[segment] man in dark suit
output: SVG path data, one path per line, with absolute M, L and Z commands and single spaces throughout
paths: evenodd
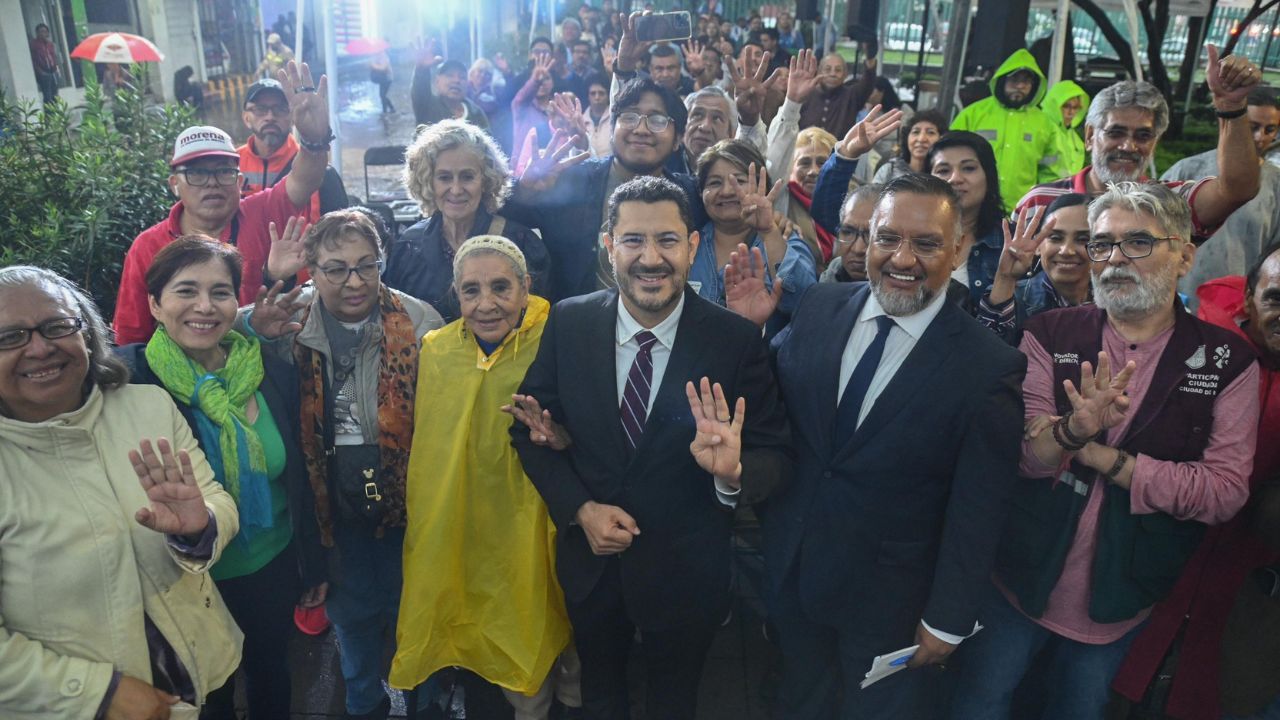
M 761 508 L 771 618 L 778 631 L 784 663 L 780 718 L 932 718 L 937 667 L 974 628 L 979 608 L 985 597 L 1007 496 L 1016 477 L 1024 415 L 1020 391 L 1026 360 L 950 302 L 945 295 L 961 237 L 959 203 L 949 185 L 930 176 L 911 175 L 889 182 L 872 215 L 867 263 L 869 283 L 815 284 L 801 299 L 790 326 L 775 341 L 777 371 L 794 433 L 797 461 L 795 482 Z M 858 686 L 877 656 L 919 644 L 906 669 L 862 690 Z
M 686 276 L 698 243 L 683 190 L 666 179 L 643 176 L 621 185 L 610 198 L 605 241 L 618 287 L 560 302 L 552 311 L 517 401 L 537 400 L 571 439 L 565 450 L 537 444 L 545 437 L 518 423 L 512 426 L 513 443 L 558 528 L 557 570 L 582 664 L 582 694 L 586 719 L 623 720 L 629 716 L 626 665 L 637 628 L 647 676 L 646 716 L 665 720 L 694 719 L 698 686 L 707 650 L 729 607 L 732 507 L 761 500 L 790 475 L 789 432 L 761 334 L 749 321 L 705 300 L 687 287 Z

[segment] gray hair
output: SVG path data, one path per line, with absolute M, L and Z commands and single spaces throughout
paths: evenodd
M 1098 131 L 1104 127 L 1110 112 L 1117 109 L 1132 108 L 1144 109 L 1152 113 L 1154 129 L 1158 139 L 1169 127 L 1169 108 L 1165 97 L 1153 84 L 1143 81 L 1125 80 L 1107 87 L 1097 94 L 1090 103 L 1086 123 Z
M 1109 185 L 1106 191 L 1091 202 L 1088 209 L 1088 221 L 1091 228 L 1095 226 L 1101 214 L 1108 209 L 1116 208 L 1153 217 L 1166 233 L 1175 236 L 1184 243 L 1191 240 L 1193 229 L 1190 206 L 1185 199 L 1161 183 L 1122 182 Z
M 684 102 L 687 112 L 691 113 L 694 105 L 699 98 L 706 97 L 714 97 L 727 103 L 729 111 L 729 133 L 731 138 L 736 135 L 739 123 L 737 106 L 735 100 L 722 87 L 711 85 L 686 96 Z
M 25 287 L 34 287 L 55 293 L 62 293 L 74 306 L 77 314 L 84 324 L 82 332 L 88 352 L 89 366 L 86 387 L 96 386 L 103 390 L 111 390 L 128 384 L 129 372 L 126 364 L 113 353 L 110 347 L 111 333 L 97 306 L 91 298 L 73 282 L 47 269 L 25 265 L 15 265 L 0 269 L 0 291 Z
M 867 184 L 859 186 L 855 189 L 847 194 L 841 205 L 840 214 L 840 222 L 844 222 L 843 218 L 852 210 L 853 206 L 859 202 L 866 201 L 878 202 L 885 188 L 885 184 Z
M 406 150 L 406 161 L 402 173 L 402 180 L 411 197 L 416 200 L 425 216 L 433 215 L 437 209 L 432 182 L 436 161 L 441 152 L 458 148 L 466 148 L 478 157 L 482 172 L 482 204 L 489 213 L 495 212 L 502 206 L 512 190 L 513 183 L 506 156 L 489 134 L 462 120 L 448 119 L 421 128 L 417 136 Z

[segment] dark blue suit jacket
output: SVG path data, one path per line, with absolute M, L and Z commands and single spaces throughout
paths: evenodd
M 641 532 L 619 559 L 625 602 L 633 622 L 642 629 L 661 630 L 697 622 L 720 622 L 730 599 L 731 511 L 717 499 L 713 478 L 699 467 L 688 449 L 696 432 L 684 385 L 705 376 L 721 384 L 731 403 L 741 396 L 747 400 L 742 437 L 742 503 L 750 503 L 766 496 L 790 478 L 790 436 L 764 342 L 756 325 L 686 289 L 675 342 L 639 446 L 629 451 L 620 419 L 616 372 L 618 290 L 607 290 L 562 301 L 551 311 L 537 354 L 518 392 L 534 396 L 567 430 L 574 443 L 564 452 L 532 444 L 527 427 L 515 422 L 510 431 L 525 470 L 543 498 L 558 529 L 557 571 L 567 602 L 580 606 L 599 582 L 608 558 L 593 554 L 583 530 L 573 522 L 577 511 L 587 500 L 617 506 L 634 518 Z
M 551 257 L 551 276 L 550 301 L 593 292 L 597 289 L 596 271 L 599 266 L 599 238 L 604 221 L 605 195 L 613 156 L 588 160 L 564 170 L 551 190 L 523 201 L 512 198 L 499 213 L 526 226 L 540 230 L 543 241 Z M 689 200 L 694 223 L 690 232 L 705 225 L 706 219 L 695 177 L 683 174 L 667 174 L 668 178 L 684 189 Z
M 833 434 L 841 357 L 855 322 L 871 291 L 865 284 L 816 284 L 802 297 L 790 327 L 775 340 L 777 372 L 791 422 L 797 458 L 795 479 L 785 492 L 773 495 L 761 511 L 764 550 L 773 606 L 782 581 L 797 582 L 803 612 L 815 621 L 852 628 L 882 652 L 912 645 L 916 625 L 922 618 L 933 628 L 958 635 L 970 634 L 986 592 L 1009 492 L 1016 481 L 1023 424 L 1022 384 L 1026 358 L 947 301 L 847 444 L 835 448 Z

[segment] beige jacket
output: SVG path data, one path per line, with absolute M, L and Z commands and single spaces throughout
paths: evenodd
M 92 720 L 104 696 L 114 670 L 151 683 L 150 663 L 143 618 L 150 618 L 192 677 L 199 702 L 224 683 L 239 664 L 242 637 L 207 573 L 239 526 L 235 504 L 216 481 L 187 424 L 162 387 L 131 385 L 104 392 L 95 388 L 81 408 L 42 423 L 24 423 L 0 417 L 0 717 L 10 720 Z M 126 453 L 142 440 L 166 437 L 190 453 L 204 498 L 218 525 L 212 560 L 196 562 L 171 550 L 164 536 L 136 523 L 134 513 L 149 502 Z

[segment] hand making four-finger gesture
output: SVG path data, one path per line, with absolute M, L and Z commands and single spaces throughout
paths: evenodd
M 726 307 L 762 327 L 776 309 L 783 292 L 782 278 L 774 277 L 772 290 L 766 285 L 768 271 L 761 249 L 757 247 L 749 249 L 745 244 L 739 244 L 737 250 L 731 253 L 729 262 L 724 269 L 724 283 Z
M 1096 375 L 1090 363 L 1086 361 L 1081 364 L 1081 378 L 1079 391 L 1070 380 L 1063 380 L 1065 392 L 1072 406 L 1072 412 L 1067 421 L 1067 428 L 1072 436 L 1079 438 L 1091 438 L 1119 424 L 1130 407 L 1130 399 L 1124 392 L 1136 368 L 1136 364 L 1131 360 L 1116 375 L 1112 376 L 1110 359 L 1105 351 L 1099 353 Z
M 168 439 L 160 438 L 153 447 L 151 440 L 143 439 L 138 449 L 129 451 L 128 457 L 150 502 L 149 506 L 136 511 L 135 518 L 138 523 L 154 531 L 171 535 L 196 536 L 204 531 L 209 521 L 209 513 L 204 503 L 202 494 L 197 482 L 191 458 L 185 449 L 174 452 Z
M 869 151 L 879 141 L 897 131 L 902 119 L 902 111 L 896 109 L 882 115 L 881 105 L 875 105 L 863 119 L 851 128 L 837 146 L 836 151 L 840 156 L 851 159 L 857 158 Z
M 791 58 L 787 82 L 786 97 L 794 103 L 802 105 L 810 97 L 817 86 L 818 74 L 818 61 L 813 51 L 805 49 L 800 51 Z
M 689 448 L 695 460 L 701 468 L 732 487 L 739 487 L 741 473 L 741 434 L 745 416 L 745 398 L 738 397 L 732 415 L 720 383 L 712 385 L 707 377 L 703 377 L 698 388 L 691 382 L 686 382 L 686 391 L 696 426 L 696 435 Z
M 304 142 L 316 144 L 327 143 L 331 138 L 327 92 L 328 82 L 326 76 L 322 75 L 317 83 L 313 82 L 311 70 L 307 64 L 291 61 L 278 72 L 278 79 L 282 85 L 287 98 L 296 134 Z
M 759 118 L 767 92 L 781 81 L 781 69 L 769 75 L 768 71 L 771 54 L 766 51 L 755 66 L 746 66 L 746 61 L 728 62 L 734 89 L 734 99 L 737 106 L 741 124 L 754 125 Z
M 767 174 L 763 168 L 757 168 L 753 162 L 748 168 L 748 177 L 745 185 L 740 184 L 736 175 L 730 174 L 728 178 L 729 185 L 740 198 L 741 220 L 760 234 L 777 233 L 778 229 L 774 222 L 774 204 L 782 193 L 782 181 L 775 182 L 773 189 L 769 189 Z
M 536 153 L 521 175 L 519 181 L 522 190 L 536 192 L 548 190 L 554 186 L 557 178 L 564 170 L 589 158 L 589 152 L 579 152 L 570 155 L 577 137 L 561 129 L 556 131 L 546 148 Z M 531 129 L 526 143 L 536 142 L 536 129 Z
M 1004 246 L 998 265 L 997 274 L 1015 282 L 1025 276 L 1034 263 L 1037 251 L 1041 244 L 1051 233 L 1055 224 L 1055 219 L 1051 218 L 1040 227 L 1040 222 L 1046 210 L 1044 206 L 1025 209 L 1016 219 L 1012 232 L 1008 219 L 1003 219 Z
M 701 74 L 706 68 L 702 56 L 704 45 L 695 39 L 691 39 L 684 44 L 684 54 L 685 66 L 689 74 L 695 78 Z

